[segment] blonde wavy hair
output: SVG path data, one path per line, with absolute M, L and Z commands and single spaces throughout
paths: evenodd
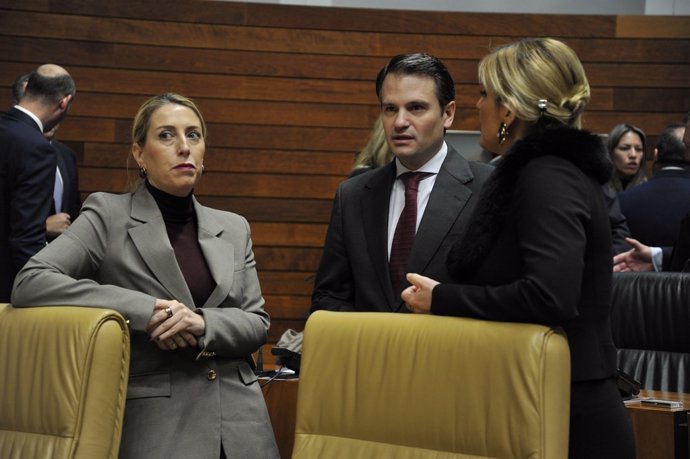
M 515 113 L 518 118 L 533 125 L 540 123 L 564 125 L 580 129 L 582 114 L 590 98 L 590 88 L 583 66 L 574 51 L 563 42 L 550 38 L 529 38 L 498 47 L 482 59 L 479 65 L 479 80 L 481 84 L 492 89 L 496 95 L 496 104 L 502 104 Z M 547 100 L 546 109 L 543 114 L 538 104 L 541 99 Z
M 353 169 L 372 168 L 376 168 L 381 167 L 387 164 L 393 159 L 394 155 L 387 142 L 383 125 L 382 117 L 380 115 L 375 122 L 370 132 L 367 143 L 357 156 L 354 162 Z

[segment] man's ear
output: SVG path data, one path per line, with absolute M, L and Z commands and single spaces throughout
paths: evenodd
M 73 98 L 73 94 L 68 94 L 61 99 L 58 105 L 61 111 L 66 111 L 69 107 Z
M 455 101 L 450 101 L 444 108 L 444 118 L 445 116 L 444 124 L 444 128 L 449 129 L 453 122 L 456 109 L 456 105 Z

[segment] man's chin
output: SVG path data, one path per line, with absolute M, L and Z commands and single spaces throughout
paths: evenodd
M 416 156 L 417 152 L 415 149 L 407 147 L 402 147 L 404 148 L 399 148 L 393 149 L 393 153 L 395 157 L 397 157 L 402 160 L 406 158 L 412 158 Z

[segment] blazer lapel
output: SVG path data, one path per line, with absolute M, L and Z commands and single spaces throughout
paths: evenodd
M 167 236 L 167 231 L 160 211 L 154 199 L 146 189 L 145 186 L 141 186 L 133 195 L 131 216 L 134 221 L 140 223 L 127 230 L 137 250 L 145 263 L 157 279 L 170 294 L 171 299 L 175 299 L 187 305 L 193 305 L 192 297 L 177 263 L 172 247 Z
M 365 191 L 361 197 L 362 219 L 366 238 L 367 250 L 381 287 L 381 291 L 385 292 L 388 307 L 393 311 L 397 310 L 398 304 L 393 295 L 393 290 L 389 272 L 387 242 L 388 211 L 392 189 L 395 178 L 395 161 L 384 167 L 371 178 L 365 185 Z
M 233 282 L 233 275 L 235 263 L 234 258 L 234 246 L 230 243 L 220 238 L 225 230 L 209 213 L 205 207 L 200 204 L 195 199 L 194 202 L 198 224 L 198 240 L 212 276 L 216 283 L 216 286 L 204 305 L 197 305 L 197 307 L 205 307 L 216 306 L 222 303 L 227 297 Z
M 471 190 L 465 184 L 474 178 L 473 174 L 467 161 L 457 152 L 449 146 L 448 154 L 440 170 L 416 235 L 408 263 L 408 272 L 423 272 L 448 235 L 472 194 Z

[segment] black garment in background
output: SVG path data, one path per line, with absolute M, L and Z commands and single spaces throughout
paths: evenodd
M 196 307 L 201 308 L 211 294 L 216 285 L 212 277 L 197 238 L 197 225 L 191 192 L 187 197 L 179 197 L 168 194 L 154 187 L 146 180 L 146 186 L 161 210 L 171 244 L 173 247 L 178 264 L 193 298 Z M 185 305 L 191 308 L 193 305 Z
M 82 203 L 79 188 L 79 175 L 77 158 L 75 153 L 66 145 L 56 140 L 50 142 L 57 154 L 57 165 L 63 179 L 63 187 L 62 212 L 69 214 L 72 222 L 78 217 Z M 54 203 L 51 209 L 51 215 L 56 213 Z
M 10 302 L 14 279 L 17 273 L 31 257 L 44 247 L 46 242 L 46 221 L 52 204 L 56 166 L 56 154 L 34 120 L 30 116 L 18 109 L 12 108 L 6 113 L 0 114 L 0 261 L 0 302 Z
M 668 266 L 664 266 L 664 271 L 690 272 L 690 213 L 687 213 L 681 221 L 678 234 Z
M 608 209 L 609 219 L 611 228 L 613 256 L 627 251 L 632 248 L 624 239 L 631 236 L 626 217 L 621 210 L 618 194 L 613 191 L 605 184 L 602 189 Z

